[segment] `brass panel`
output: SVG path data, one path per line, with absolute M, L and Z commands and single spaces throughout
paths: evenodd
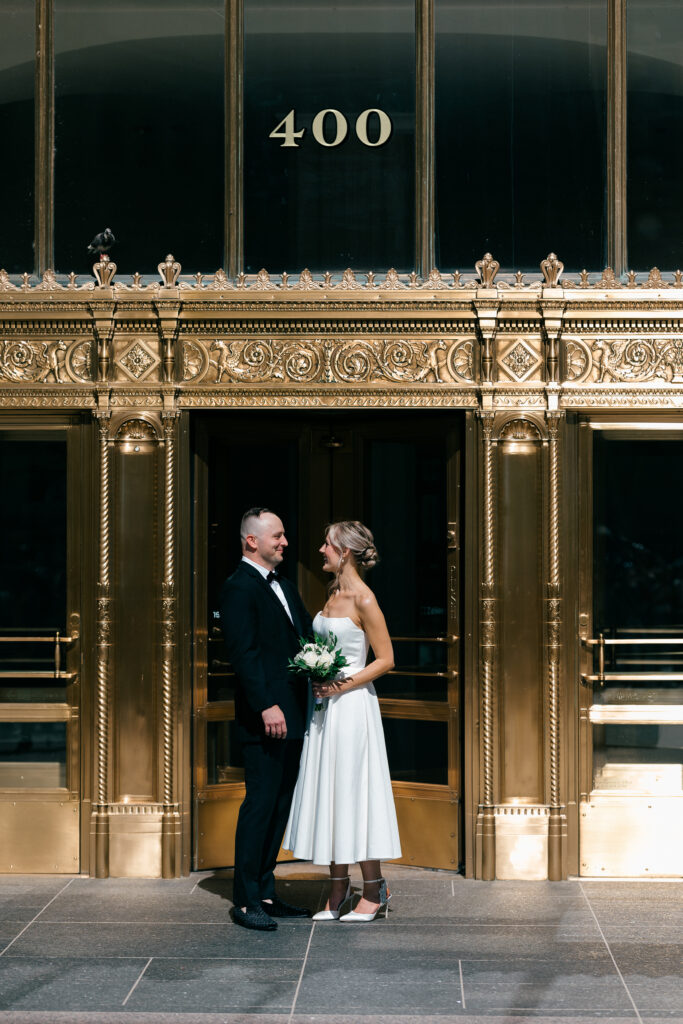
M 499 707 L 500 725 L 500 803 L 521 800 L 541 803 L 544 798 L 543 747 L 543 616 L 541 580 L 543 572 L 542 541 L 542 449 L 538 438 L 522 441 L 523 431 L 516 431 L 498 449 L 498 496 L 500 509 L 498 538 L 500 597 L 499 607 L 500 631 Z
M 239 786 L 218 800 L 200 798 L 196 803 L 197 854 L 196 867 L 200 870 L 217 867 L 230 866 L 234 864 L 234 838 L 239 808 L 244 796 L 244 786 Z
M 116 667 L 113 698 L 115 709 L 113 754 L 113 793 L 116 799 L 151 800 L 156 798 L 156 752 L 158 700 L 155 691 L 158 668 L 157 614 L 151 612 L 157 605 L 159 563 L 156 554 L 158 530 L 157 446 L 150 446 L 147 435 L 128 440 L 128 429 L 116 448 L 114 458 L 114 501 L 115 601 L 114 654 Z M 132 445 L 133 451 L 124 450 L 124 445 Z
M 548 838 L 549 812 L 546 805 L 496 806 L 495 815 L 496 843 L 496 878 L 515 880 L 545 880 L 548 876 Z
M 427 798 L 405 795 L 401 787 L 394 785 L 394 793 L 402 852 L 402 856 L 396 863 L 452 870 L 457 869 L 459 854 L 458 842 L 460 810 L 459 801 L 453 800 L 447 790 L 439 795 L 432 793 Z
M 114 877 L 146 877 L 157 878 L 162 876 L 162 816 L 161 809 L 157 807 L 149 811 L 144 806 L 111 808 L 109 818 L 109 876 Z
M 615 796 L 592 794 L 589 800 L 582 801 L 580 806 L 581 838 L 580 874 L 591 877 L 680 877 L 683 873 L 683 802 L 680 796 L 644 795 Z
M 0 845 L 0 871 L 20 873 L 77 873 L 79 869 L 79 806 L 77 802 L 48 800 L 18 801 L 0 801 L 0 834 L 2 838 Z

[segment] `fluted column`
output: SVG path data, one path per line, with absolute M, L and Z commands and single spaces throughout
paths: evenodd
M 107 877 L 109 873 L 109 821 L 107 813 L 109 750 L 109 717 L 110 693 L 109 668 L 111 640 L 111 461 L 108 414 L 99 417 L 99 538 L 97 600 L 97 680 L 95 721 L 96 737 L 96 758 L 94 816 L 95 834 L 95 872 L 97 877 Z
M 483 512 L 482 563 L 480 587 L 480 640 L 481 706 L 480 711 L 482 792 L 478 811 L 477 830 L 482 846 L 482 879 L 491 881 L 495 876 L 494 762 L 494 700 L 495 694 L 494 677 L 496 624 L 495 619 L 495 443 L 493 439 L 493 415 L 485 412 L 482 416 L 483 436 Z
M 547 701 L 548 705 L 547 752 L 549 775 L 549 797 L 550 809 L 548 843 L 548 879 L 559 880 L 563 877 L 562 866 L 562 838 L 564 818 L 560 789 L 560 705 L 559 676 L 561 645 L 560 519 L 559 414 L 548 413 L 549 476 L 548 555 L 549 577 L 547 587 Z
M 163 756 L 162 793 L 163 807 L 162 830 L 162 875 L 166 878 L 176 877 L 175 853 L 179 822 L 178 805 L 174 801 L 174 738 L 176 687 L 175 672 L 177 607 L 176 584 L 176 446 L 177 414 L 171 413 L 164 417 L 164 495 L 163 522 L 162 636 L 162 742 Z

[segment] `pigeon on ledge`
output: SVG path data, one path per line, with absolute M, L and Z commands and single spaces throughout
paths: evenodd
M 104 231 L 96 235 L 88 247 L 88 252 L 102 254 L 109 251 L 115 242 L 115 237 L 108 226 Z

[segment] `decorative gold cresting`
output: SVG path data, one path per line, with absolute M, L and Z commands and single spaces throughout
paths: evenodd
M 180 263 L 174 259 L 173 254 L 168 254 L 163 262 L 158 265 L 158 271 L 161 277 L 163 287 L 170 288 L 175 287 L 182 268 Z
M 93 265 L 93 271 L 96 278 L 98 287 L 111 287 L 115 275 L 117 270 L 117 265 L 113 262 L 107 254 L 102 254 L 99 261 Z
M 547 655 L 547 668 L 548 734 L 546 747 L 548 760 L 550 811 L 548 837 L 548 879 L 559 880 L 563 878 L 562 851 L 562 839 L 565 819 L 561 802 L 560 773 L 560 699 L 559 682 L 561 647 L 561 629 L 560 512 L 559 413 L 549 412 L 547 418 L 548 429 L 549 469 L 548 550 L 549 579 L 547 587 L 547 614 L 546 619 Z
M 564 264 L 560 261 L 555 253 L 551 252 L 540 264 L 540 268 L 546 285 L 550 288 L 557 288 L 562 274 L 564 270 Z
M 97 596 L 97 680 L 96 703 L 96 768 L 94 818 L 95 840 L 95 872 L 97 877 L 107 877 L 109 873 L 109 822 L 107 813 L 109 749 L 109 662 L 112 639 L 111 554 L 111 463 L 108 413 L 99 416 L 99 546 Z
M 483 450 L 483 531 L 482 570 L 480 589 L 480 657 L 481 691 L 480 727 L 481 769 L 482 788 L 477 820 L 477 834 L 481 843 L 482 855 L 482 879 L 491 881 L 495 876 L 494 757 L 494 666 L 496 639 L 495 590 L 495 441 L 493 437 L 493 413 L 482 413 Z
M 495 278 L 500 269 L 500 262 L 494 259 L 491 253 L 486 253 L 480 260 L 475 263 L 475 269 L 480 278 L 483 288 L 493 288 L 494 284 Z
M 176 447 L 177 415 L 174 411 L 166 414 L 163 419 L 164 435 L 164 503 L 163 528 L 162 633 L 162 733 L 163 763 L 162 872 L 163 878 L 171 878 L 176 876 L 175 850 L 176 836 L 179 830 L 178 804 L 174 802 L 174 756 L 176 643 L 177 611 L 176 582 Z

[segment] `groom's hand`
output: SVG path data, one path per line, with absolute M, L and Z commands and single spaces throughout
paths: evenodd
M 271 738 L 282 739 L 286 738 L 287 730 L 285 716 L 278 705 L 274 705 L 262 711 L 262 716 L 264 724 L 266 736 Z

